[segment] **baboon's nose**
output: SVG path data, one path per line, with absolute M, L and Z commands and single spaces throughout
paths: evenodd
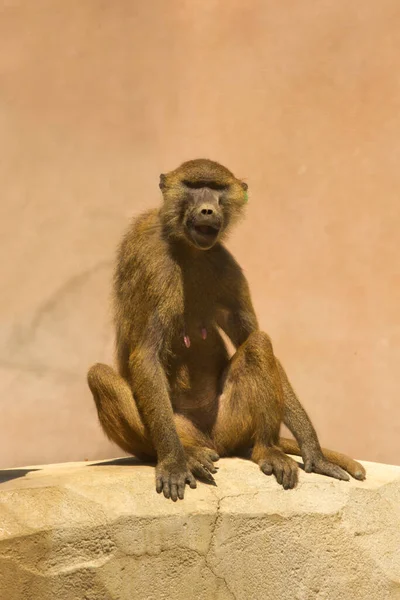
M 200 213 L 203 215 L 212 215 L 214 214 L 214 210 L 212 206 L 210 205 L 203 205 L 200 209 Z

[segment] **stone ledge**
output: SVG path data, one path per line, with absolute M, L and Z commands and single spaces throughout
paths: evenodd
M 70 463 L 31 468 L 23 478 L 18 470 L 2 471 L 0 489 L 0 599 L 5 600 L 88 600 L 174 599 L 341 600 L 400 600 L 400 467 L 365 462 L 368 479 L 364 482 L 338 482 L 325 477 L 301 472 L 299 487 L 286 492 L 271 478 L 264 476 L 253 463 L 238 459 L 221 459 L 216 488 L 199 483 L 197 490 L 187 489 L 185 500 L 172 503 L 154 492 L 154 469 L 131 458 L 98 463 Z

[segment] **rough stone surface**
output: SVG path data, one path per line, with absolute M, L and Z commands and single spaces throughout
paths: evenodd
M 285 491 L 271 478 L 264 476 L 253 463 L 237 459 L 222 459 L 215 488 L 200 483 L 197 490 L 188 490 L 184 502 L 171 503 L 154 492 L 154 469 L 132 458 L 98 463 L 71 463 L 0 472 L 0 599 L 5 600 L 63 600 L 210 599 L 389 600 L 400 599 L 400 467 L 367 463 L 368 479 L 364 482 L 338 482 L 325 477 L 301 472 L 299 487 L 293 491 Z

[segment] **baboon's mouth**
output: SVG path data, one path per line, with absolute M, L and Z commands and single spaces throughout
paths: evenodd
M 215 221 L 212 225 L 200 221 L 200 223 L 191 223 L 188 227 L 188 232 L 191 239 L 194 244 L 199 248 L 204 249 L 208 249 L 212 247 L 216 242 L 218 240 L 219 234 L 222 228 L 222 223 Z
M 194 228 L 196 232 L 197 233 L 203 236 L 208 237 L 215 237 L 217 236 L 219 232 L 219 228 L 208 225 L 195 225 Z

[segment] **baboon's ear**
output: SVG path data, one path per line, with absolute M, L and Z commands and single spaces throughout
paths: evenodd
M 248 184 L 244 182 L 240 182 L 244 193 L 244 202 L 247 203 L 248 201 L 248 191 L 247 193 L 248 188 Z
M 159 186 L 162 191 L 165 187 L 166 178 L 165 174 L 160 174 Z

